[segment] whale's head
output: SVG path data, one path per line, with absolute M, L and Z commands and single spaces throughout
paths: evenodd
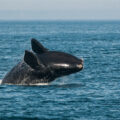
M 76 57 L 70 54 L 62 52 L 54 51 L 50 51 L 42 46 L 37 40 L 33 39 L 32 38 L 31 43 L 33 52 L 27 51 L 25 51 L 24 61 L 38 74 L 41 76 L 46 76 L 44 77 L 48 76 L 52 78 L 53 79 L 54 79 L 61 76 L 68 75 L 74 73 L 75 73 L 82 70 L 83 68 L 83 60 Z

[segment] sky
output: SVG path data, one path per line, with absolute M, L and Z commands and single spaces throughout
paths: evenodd
M 120 0 L 0 0 L 0 20 L 120 20 Z

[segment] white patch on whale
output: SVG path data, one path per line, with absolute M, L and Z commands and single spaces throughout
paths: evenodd
M 69 67 L 71 65 L 67 64 L 53 64 L 53 65 L 61 67 Z

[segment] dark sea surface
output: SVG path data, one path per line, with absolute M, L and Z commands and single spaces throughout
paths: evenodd
M 1 21 L 0 24 L 0 79 L 2 80 L 7 72 L 23 58 L 25 49 L 31 50 L 30 42 L 31 38 L 35 38 L 39 40 L 42 44 L 51 50 L 56 50 L 66 52 L 76 56 L 84 59 L 84 68 L 81 72 L 67 76 L 57 79 L 49 85 L 39 86 L 26 86 L 4 85 L 0 85 L 0 120 L 65 120 L 120 120 L 120 21 L 60 21 L 5 21 Z

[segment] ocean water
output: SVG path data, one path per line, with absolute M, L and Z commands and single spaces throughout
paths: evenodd
M 2 80 L 7 72 L 23 58 L 25 49 L 31 50 L 30 42 L 31 38 L 35 38 L 39 40 L 42 44 L 51 50 L 57 50 L 69 53 L 84 59 L 84 68 L 81 72 L 67 76 L 57 79 L 49 85 L 37 86 L 26 86 L 4 85 L 0 85 L 0 120 L 65 120 L 120 120 L 120 21 L 1 21 L 0 24 L 0 79 Z

